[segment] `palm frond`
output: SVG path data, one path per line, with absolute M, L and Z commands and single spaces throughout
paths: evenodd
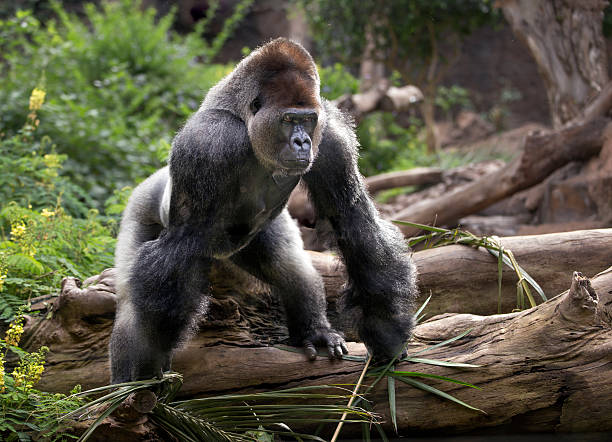
M 517 293 L 522 293 L 526 294 L 532 308 L 537 304 L 531 293 L 530 286 L 539 294 L 543 301 L 547 300 L 545 293 L 536 281 L 521 267 L 517 263 L 512 251 L 503 247 L 498 237 L 480 237 L 466 231 L 458 229 L 452 229 L 452 230 L 399 220 L 394 220 L 393 222 L 400 225 L 405 225 L 429 232 L 429 233 L 414 237 L 409 239 L 408 242 L 411 247 L 424 242 L 427 248 L 431 248 L 454 244 L 465 245 L 475 247 L 482 247 L 498 259 L 498 296 L 501 297 L 501 261 L 516 272 L 519 282 L 517 288 Z

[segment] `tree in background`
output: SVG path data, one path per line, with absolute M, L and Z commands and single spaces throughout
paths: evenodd
M 427 144 L 430 151 L 436 150 L 437 145 L 434 127 L 435 99 L 437 88 L 445 73 L 460 53 L 462 38 L 485 24 L 496 22 L 500 15 L 498 10 L 494 9 L 492 0 L 368 0 L 356 3 L 350 0 L 312 0 L 300 2 L 304 8 L 321 52 L 350 65 L 362 63 L 369 64 L 368 72 L 376 72 L 376 64 L 384 66 L 387 75 L 398 75 L 403 84 L 413 84 L 421 88 L 425 97 L 422 110 L 427 130 Z
M 604 10 L 609 3 L 604 0 L 501 0 L 498 4 L 502 9 L 505 17 L 512 27 L 514 33 L 526 44 L 535 60 L 546 87 L 553 126 L 558 127 L 579 116 L 586 104 L 598 93 L 608 81 L 606 42 L 603 35 L 602 25 L 604 17 Z

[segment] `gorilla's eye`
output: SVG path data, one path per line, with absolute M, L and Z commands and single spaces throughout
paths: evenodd
M 262 106 L 261 103 L 261 101 L 258 96 L 256 99 L 251 102 L 250 107 L 250 109 L 253 114 L 255 114 L 259 111 Z

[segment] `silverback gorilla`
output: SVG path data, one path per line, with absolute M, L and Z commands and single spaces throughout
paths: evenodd
M 155 173 L 135 189 L 124 212 L 116 251 L 119 303 L 110 343 L 112 383 L 155 377 L 170 369 L 172 353 L 194 324 L 195 318 L 205 311 L 209 271 L 214 260 L 229 260 L 267 283 L 280 294 L 285 308 L 291 341 L 303 347 L 311 360 L 316 356 L 315 346 L 326 346 L 331 357 L 339 357 L 348 351 L 341 335 L 330 327 L 327 317 L 323 283 L 302 246 L 299 231 L 285 209 L 289 195 L 301 179 L 306 185 L 318 215 L 318 224 L 330 227 L 347 268 L 349 282 L 343 298 L 344 314 L 355 318 L 360 336 L 376 358 L 387 359 L 398 353 L 413 329 L 412 301 L 416 294 L 415 269 L 400 231 L 380 218 L 367 193 L 357 167 L 358 144 L 351 123 L 334 106 L 320 97 L 319 77 L 313 59 L 301 45 L 285 39 L 276 39 L 249 54 L 232 72 L 209 91 L 198 111 L 190 118 L 174 139 L 168 166 Z

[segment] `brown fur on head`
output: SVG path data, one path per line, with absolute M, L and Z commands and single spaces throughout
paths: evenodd
M 315 64 L 309 53 L 300 45 L 283 38 L 274 40 L 259 48 L 241 62 L 235 70 L 237 77 L 244 81 L 240 88 L 244 98 L 250 101 L 241 103 L 240 112 L 246 124 L 253 149 L 261 163 L 270 170 L 285 173 L 303 173 L 309 169 L 289 171 L 279 165 L 279 153 L 288 140 L 283 138 L 280 132 L 281 121 L 285 112 L 293 110 L 312 111 L 318 115 L 318 125 L 308 132 L 312 143 L 311 161 L 316 157 L 325 119 L 322 110 L 320 95 L 319 78 Z

